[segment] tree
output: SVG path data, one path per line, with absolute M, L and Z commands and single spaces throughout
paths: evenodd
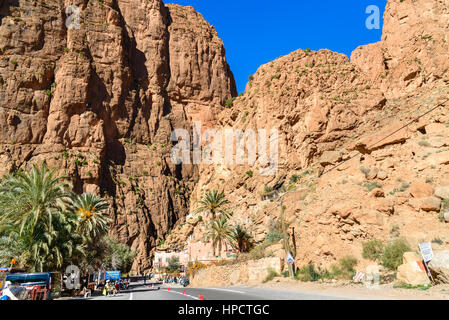
M 211 214 L 213 219 L 215 219 L 217 214 L 222 215 L 222 214 L 228 217 L 229 213 L 225 211 L 224 206 L 230 202 L 225 199 L 224 190 L 219 194 L 217 190 L 213 190 L 206 193 L 200 201 L 197 202 L 201 205 L 194 212 L 206 212 Z
M 101 198 L 93 194 L 88 193 L 84 193 L 80 195 L 76 195 L 70 199 L 70 211 L 77 215 L 76 232 L 82 237 L 84 242 L 90 243 L 107 233 L 111 220 L 107 215 L 107 213 L 109 206 L 107 202 Z
M 252 239 L 249 233 L 240 225 L 236 225 L 232 231 L 230 235 L 231 240 L 232 240 L 231 244 L 234 250 L 235 250 L 242 253 L 243 252 L 249 252 L 253 244 Z
M 107 233 L 109 220 L 106 216 L 107 203 L 99 197 L 89 194 L 77 195 L 70 191 L 71 186 L 68 182 L 64 182 L 65 177 L 55 177 L 55 170 L 49 170 L 44 162 L 40 167 L 33 165 L 31 171 L 21 171 L 5 176 L 0 185 L 0 254 L 17 257 L 20 265 L 32 271 L 51 271 L 57 269 L 62 269 L 69 264 L 76 264 L 80 265 L 90 263 L 93 254 L 101 256 L 104 246 L 100 240 Z
M 103 252 L 101 252 L 96 256 L 101 258 L 104 267 L 122 271 L 122 273 L 128 273 L 131 269 L 133 261 L 136 257 L 136 253 L 130 249 L 128 245 L 116 241 L 106 236 L 103 240 L 106 246 Z
M 227 250 L 227 244 L 232 242 L 231 236 L 232 232 L 232 227 L 228 224 L 226 215 L 221 215 L 219 218 L 211 220 L 209 223 L 208 229 L 205 235 L 205 240 L 207 243 L 210 239 L 212 241 L 213 255 L 215 256 L 217 246 L 219 254 L 221 253 L 224 244 Z
M 173 256 L 171 256 L 168 262 L 167 271 L 171 273 L 178 272 L 181 266 L 179 262 L 179 257 Z
M 62 209 L 70 196 L 69 183 L 63 181 L 64 177 L 55 177 L 55 170 L 49 170 L 43 162 L 40 168 L 34 164 L 31 170 L 18 172 L 6 175 L 0 186 L 0 234 L 7 237 L 11 243 L 20 250 L 20 261 L 33 271 L 41 271 L 62 266 L 65 255 L 70 254 L 75 250 L 81 250 L 79 246 L 75 245 L 67 238 L 73 230 L 69 224 L 70 217 L 65 216 Z
M 63 177 L 55 177 L 55 171 L 48 169 L 44 162 L 40 168 L 33 164 L 32 169 L 26 172 L 20 171 L 6 176 L 0 186 L 0 211 L 1 209 L 0 222 L 0 226 L 17 227 L 20 235 L 27 230 L 33 234 L 40 227 L 45 227 L 49 233 L 53 230 L 53 218 L 61 215 L 61 206 L 63 201 L 67 201 L 71 195 L 69 191 L 70 184 L 62 181 Z

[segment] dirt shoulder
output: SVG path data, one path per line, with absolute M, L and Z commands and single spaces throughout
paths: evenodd
M 374 299 L 399 300 L 449 300 L 449 285 L 435 285 L 426 290 L 418 289 L 393 288 L 393 284 L 387 284 L 381 285 L 377 288 L 371 288 L 367 287 L 363 284 L 347 283 L 342 282 L 328 283 L 307 282 L 307 283 L 284 278 L 276 278 L 267 283 L 255 283 L 242 285 L 241 287 L 299 291 L 325 295 L 336 296 L 351 299 L 365 299 L 370 300 Z

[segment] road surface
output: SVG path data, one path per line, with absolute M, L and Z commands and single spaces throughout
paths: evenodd
M 153 290 L 151 285 L 135 284 L 128 290 L 122 291 L 115 296 L 92 296 L 87 300 L 187 300 L 201 300 L 201 295 L 203 300 L 344 300 L 348 298 L 335 296 L 295 291 L 284 291 L 267 289 L 253 288 L 227 287 L 187 288 L 176 287 L 167 285 L 156 285 Z

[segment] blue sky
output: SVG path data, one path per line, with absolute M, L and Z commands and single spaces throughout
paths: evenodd
M 285 0 L 281 1 L 265 0 L 166 0 L 165 3 L 176 3 L 182 5 L 190 5 L 203 15 L 206 20 L 215 27 L 225 46 L 227 60 L 234 74 L 239 92 L 244 91 L 249 75 L 254 73 L 259 66 L 270 61 L 300 48 L 309 48 L 315 50 L 326 48 L 349 56 L 354 49 L 360 45 L 379 41 L 381 37 L 383 15 L 387 0 L 347 0 L 343 1 L 327 0 L 314 1 L 304 0 Z M 372 12 L 366 14 L 366 10 L 369 5 L 376 5 L 380 10 L 380 29 L 368 29 L 365 22 Z

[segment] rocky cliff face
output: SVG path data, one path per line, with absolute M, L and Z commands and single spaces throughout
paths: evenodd
M 225 100 L 236 94 L 234 79 L 225 58 L 224 47 L 215 30 L 193 8 L 173 5 L 166 6 L 159 0 L 49 1 L 7 0 L 0 3 L 0 151 L 1 174 L 33 162 L 45 160 L 49 166 L 58 168 L 70 177 L 77 192 L 85 191 L 103 194 L 110 201 L 114 220 L 113 235 L 139 252 L 133 268 L 138 271 L 150 267 L 150 252 L 179 219 L 183 219 L 188 208 L 190 191 L 198 177 L 198 170 L 193 166 L 175 165 L 169 160 L 170 134 L 173 128 L 189 128 L 192 120 L 213 121 L 215 114 L 221 110 Z M 80 10 L 79 29 L 68 30 L 66 8 L 76 4 Z
M 114 225 L 112 234 L 139 252 L 133 270 L 149 269 L 152 250 L 164 241 L 163 248 L 182 248 L 189 235 L 200 240 L 205 226 L 188 213 L 205 192 L 212 189 L 224 190 L 232 204 L 233 220 L 249 228 L 257 241 L 264 241 L 271 221 L 279 216 L 278 203 L 260 198 L 264 188 L 284 184 L 283 197 L 290 234 L 295 241 L 297 263 L 328 264 L 348 253 L 360 256 L 361 242 L 372 238 L 390 239 L 404 234 L 412 242 L 441 238 L 445 247 L 449 241 L 437 214 L 444 207 L 441 200 L 449 187 L 448 165 L 449 117 L 447 105 L 380 143 L 376 142 L 448 96 L 448 6 L 444 1 L 422 0 L 409 1 L 389 0 L 384 18 L 383 38 L 380 42 L 359 47 L 350 58 L 327 50 L 315 52 L 299 50 L 261 66 L 248 84 L 244 94 L 227 107 L 223 107 L 225 101 L 236 94 L 233 77 L 226 62 L 224 48 L 214 29 L 192 8 L 164 4 L 159 0 L 52 1 L 8 0 L 0 2 L 0 173 L 8 172 L 33 162 L 44 160 L 71 177 L 75 190 L 100 193 L 110 200 Z M 171 130 L 178 128 L 191 129 L 194 120 L 201 120 L 204 127 L 247 129 L 279 129 L 279 170 L 272 176 L 261 175 L 258 170 L 264 165 L 175 165 L 169 160 Z M 77 4 L 81 10 L 80 29 L 66 30 L 66 6 Z
M 441 239 L 444 247 L 449 243 L 445 225 L 441 221 L 444 208 L 441 192 L 449 189 L 448 160 L 447 156 L 449 116 L 447 104 L 403 130 L 390 136 L 395 130 L 447 98 L 449 89 L 447 31 L 449 19 L 447 2 L 426 0 L 409 1 L 389 0 L 386 8 L 382 40 L 378 43 L 362 46 L 354 51 L 350 61 L 346 56 L 325 50 L 314 52 L 299 50 L 261 66 L 248 84 L 244 95 L 235 100 L 232 107 L 222 111 L 218 117 L 221 126 L 244 129 L 276 128 L 279 132 L 279 170 L 275 176 L 259 175 L 260 166 L 201 166 L 199 180 L 191 199 L 198 198 L 209 189 L 223 189 L 232 203 L 233 221 L 245 225 L 259 242 L 264 240 L 272 220 L 279 218 L 280 210 L 277 201 L 262 199 L 265 187 L 285 184 L 279 191 L 283 198 L 291 237 L 294 244 L 298 265 L 310 263 L 328 265 L 344 255 L 352 254 L 361 259 L 361 242 L 374 238 L 387 241 L 405 235 L 413 246 L 423 240 Z M 186 224 L 170 237 L 167 246 L 180 247 L 188 234 L 193 234 L 195 241 L 199 241 L 205 229 L 194 215 L 188 217 Z M 272 249 L 283 258 L 284 250 Z M 191 209 L 198 205 L 191 200 Z

